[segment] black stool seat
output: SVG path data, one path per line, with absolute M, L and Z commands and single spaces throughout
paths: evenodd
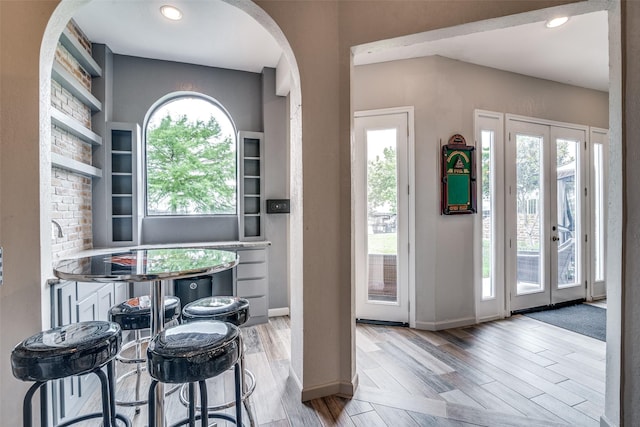
M 218 375 L 229 369 L 237 363 L 241 351 L 239 330 L 235 325 L 219 321 L 201 321 L 178 325 L 166 329 L 151 339 L 147 350 L 148 362 L 148 371 L 152 378 L 163 383 L 185 383 L 198 382 Z
M 151 304 L 150 297 L 146 295 L 132 298 L 120 304 L 113 306 L 109 311 L 109 316 L 110 320 L 119 324 L 123 330 L 133 330 L 146 329 L 150 328 L 151 318 Z M 164 319 L 165 323 L 176 319 L 180 314 L 181 305 L 180 304 L 180 299 L 174 296 L 166 296 L 164 299 Z
M 245 324 L 249 318 L 249 301 L 245 299 L 231 296 L 214 296 L 200 299 L 186 305 L 183 309 L 182 315 L 185 322 L 207 319 L 210 320 L 217 320 L 231 323 L 237 326 Z
M 117 324 L 101 321 L 87 321 L 54 328 L 34 335 L 19 343 L 12 351 L 11 358 L 13 375 L 20 380 L 41 382 L 88 373 L 110 361 L 117 354 L 120 347 L 121 335 L 121 329 Z

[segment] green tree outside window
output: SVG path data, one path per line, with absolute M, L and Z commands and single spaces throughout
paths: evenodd
M 159 109 L 155 114 L 162 114 L 160 119 L 151 120 L 147 130 L 146 150 L 147 182 L 147 209 L 149 215 L 193 215 L 236 214 L 236 163 L 235 142 L 230 134 L 223 134 L 219 121 L 211 114 L 207 119 L 193 118 L 188 109 L 195 111 L 192 106 L 186 109 L 186 113 L 181 114 Z M 195 104 L 204 103 L 216 108 L 213 104 L 202 99 L 197 99 Z M 172 103 L 186 101 L 181 98 Z M 203 115 L 201 109 L 196 117 Z M 193 103 L 194 98 L 186 98 Z

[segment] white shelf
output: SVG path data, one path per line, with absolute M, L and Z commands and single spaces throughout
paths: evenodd
M 65 29 L 61 35 L 59 41 L 92 77 L 98 77 L 102 75 L 102 71 L 101 68 L 93 58 L 70 32 L 68 29 Z
M 92 178 L 102 178 L 102 170 L 90 165 L 68 158 L 56 153 L 51 153 L 51 160 L 52 166 L 58 167 L 78 174 Z
M 65 130 L 71 134 L 79 138 L 85 142 L 95 146 L 98 146 L 102 144 L 102 137 L 86 127 L 79 121 L 52 107 L 51 112 L 51 120 L 53 124 Z
M 86 88 L 78 81 L 61 65 L 56 61 L 54 61 L 52 69 L 52 79 L 59 83 L 62 87 L 66 89 L 76 97 L 84 104 L 90 107 L 92 112 L 102 111 L 102 103 Z

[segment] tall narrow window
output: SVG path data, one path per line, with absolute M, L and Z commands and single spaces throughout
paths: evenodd
M 604 159 L 603 144 L 593 144 L 594 154 L 594 199 L 595 197 L 594 222 L 595 229 L 594 238 L 595 238 L 594 247 L 595 281 L 602 281 L 606 278 L 604 277 L 605 247 L 605 242 L 604 231 L 605 227 L 604 218 L 604 171 Z
M 495 285 L 492 272 L 493 268 L 494 238 L 494 216 L 493 211 L 495 182 L 493 169 L 494 147 L 494 142 L 495 136 L 493 131 L 487 130 L 481 130 L 481 170 L 482 202 L 482 300 L 495 298 Z
M 576 196 L 576 181 L 579 176 L 577 157 L 580 147 L 580 141 L 562 138 L 557 138 L 556 143 L 556 164 L 557 224 L 558 252 L 556 260 L 558 287 L 574 286 L 578 278 L 579 264 L 579 246 L 576 241 L 581 234 L 579 216 L 580 210 L 578 205 L 579 201 Z
M 236 215 L 237 164 L 235 131 L 233 124 L 227 114 L 213 101 L 197 96 L 181 96 L 164 103 L 153 112 L 148 121 L 146 131 L 146 191 L 147 215 Z
M 397 275 L 397 259 L 398 245 L 397 222 L 397 159 L 397 132 L 395 128 L 388 129 L 367 131 L 367 206 L 369 230 L 367 243 L 369 263 L 368 292 L 368 300 L 396 302 L 398 298 Z
M 541 291 L 545 289 L 542 271 L 542 261 L 543 248 L 541 244 L 541 235 L 543 216 L 539 214 L 543 206 L 543 183 L 540 178 L 541 171 L 543 166 L 543 138 L 538 136 L 522 134 L 516 134 L 516 192 L 517 214 L 516 232 L 517 250 L 517 294 L 522 294 Z M 527 209 L 531 205 L 535 205 L 537 209 Z

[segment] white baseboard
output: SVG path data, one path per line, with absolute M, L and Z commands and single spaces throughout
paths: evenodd
M 424 322 L 416 321 L 416 329 L 420 329 L 424 330 L 435 331 L 447 329 L 472 325 L 476 323 L 475 317 L 465 317 L 467 318 L 454 319 L 436 322 Z
M 291 313 L 288 307 L 282 307 L 284 308 L 279 308 L 269 309 L 268 312 L 268 317 L 272 317 L 287 316 Z
M 334 395 L 338 395 L 342 397 L 349 398 L 353 397 L 359 381 L 357 373 L 350 382 L 341 382 L 339 381 L 325 384 L 303 389 L 301 393 L 301 400 L 304 402 L 323 397 Z
M 503 317 L 499 315 L 492 315 L 490 316 L 480 317 L 478 318 L 476 323 L 480 323 L 497 320 L 503 319 Z
M 600 426 L 603 427 L 616 427 L 616 425 L 610 421 L 609 420 L 605 415 L 602 415 L 600 418 Z
M 354 395 L 359 383 L 359 378 L 357 372 L 350 383 L 342 382 L 336 382 L 308 388 L 303 390 L 299 379 L 290 365 L 289 370 L 289 376 L 293 381 L 300 394 L 300 401 L 304 402 L 318 398 L 334 395 L 338 395 L 346 398 L 350 398 Z

